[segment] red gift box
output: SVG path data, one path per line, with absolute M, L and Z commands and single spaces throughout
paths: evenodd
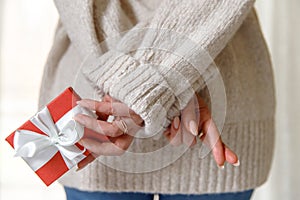
M 87 129 L 83 127 L 73 119 L 73 116 L 79 113 L 86 114 L 96 117 L 96 115 L 90 111 L 76 104 L 76 102 L 80 100 L 80 98 L 72 88 L 68 88 L 62 93 L 48 104 L 45 108 L 40 111 L 6 138 L 6 140 L 16 151 L 16 155 L 22 157 L 26 162 L 35 172 L 47 186 L 48 186 L 60 177 L 79 162 L 88 156 L 90 153 L 77 143 Z

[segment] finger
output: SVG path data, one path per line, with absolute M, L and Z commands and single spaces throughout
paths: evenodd
M 194 95 L 192 99 L 188 102 L 187 106 L 183 109 L 182 114 L 182 121 L 186 130 L 192 134 L 193 136 L 197 136 L 198 135 L 199 117 L 199 109 L 197 96 Z
M 118 116 L 114 119 L 118 120 L 122 120 L 125 121 L 129 128 L 134 129 L 140 129 L 142 127 L 143 123 L 143 121 L 140 117 L 136 115 L 132 115 L 131 117 L 120 117 Z
M 115 121 L 114 122 L 118 121 L 119 120 L 124 122 L 127 129 L 127 133 L 126 131 L 122 129 L 125 133 L 130 135 L 133 136 L 142 128 L 141 124 L 139 124 L 131 118 L 129 117 L 117 117 Z
M 169 142 L 170 140 L 170 136 L 171 134 L 170 129 L 170 125 L 163 133 L 167 139 Z
M 181 116 L 182 121 L 183 125 L 182 130 L 182 137 L 183 143 L 184 143 L 189 146 L 192 146 L 196 144 L 196 140 L 195 136 L 197 136 L 198 135 L 199 117 L 197 116 L 199 112 L 200 111 L 196 112 L 196 110 L 200 110 L 199 109 L 197 105 L 197 98 L 196 96 L 192 96 L 194 97 L 189 101 L 187 105 L 183 110 Z
M 182 139 L 182 143 L 183 143 L 188 146 L 191 147 L 195 145 L 196 143 L 196 137 L 189 132 L 191 131 L 187 130 L 187 129 L 183 124 L 184 123 L 180 123 L 182 124 L 181 128 Z
M 170 127 L 169 127 L 162 133 L 167 137 L 169 137 L 171 133 L 170 131 Z
M 84 134 L 82 138 L 85 139 L 83 138 L 88 138 L 96 140 L 99 142 L 108 142 L 110 141 L 109 137 L 105 136 L 107 135 L 99 134 L 99 133 L 92 130 L 86 127 L 84 127 Z
M 213 149 L 213 155 L 216 162 L 219 168 L 224 169 L 224 164 L 226 159 L 224 153 L 225 149 L 224 151 L 224 148 L 223 144 L 220 138 L 214 146 Z
M 79 101 L 78 100 L 77 104 L 83 107 L 85 107 L 92 110 L 95 110 L 96 112 L 103 113 L 107 115 L 120 116 L 125 116 L 130 117 L 130 116 L 135 114 L 128 106 L 123 103 L 117 102 L 96 101 L 95 100 L 87 99 L 83 99 Z
M 227 162 L 237 167 L 238 165 L 239 167 L 240 163 L 237 156 L 230 148 L 225 145 L 224 144 L 225 150 L 225 157 Z
M 123 132 L 115 122 L 110 123 L 105 121 L 99 120 L 96 119 L 87 115 L 81 114 L 76 114 L 78 115 L 74 116 L 74 120 L 75 120 L 84 126 L 88 128 L 101 134 L 113 137 L 115 137 L 119 136 L 123 134 Z
M 196 93 L 196 96 L 198 100 L 197 106 L 198 108 L 198 112 L 201 112 L 196 116 L 199 116 L 200 126 L 201 127 L 203 127 L 203 123 L 209 120 L 210 118 L 211 120 L 211 115 L 208 107 L 204 100 L 200 97 L 200 95 Z
M 95 157 L 102 155 L 109 156 L 115 156 L 122 155 L 129 146 L 132 141 L 132 137 L 128 135 L 123 135 L 119 137 L 118 137 L 114 143 L 110 142 L 106 142 L 102 143 L 92 139 L 86 138 L 87 139 L 82 139 L 80 140 L 80 144 L 93 153 Z
M 98 114 L 98 119 L 100 120 L 107 121 L 110 115 L 105 113 L 103 113 L 96 111 L 97 116 Z M 113 100 L 114 99 L 110 96 L 106 94 L 103 98 L 102 101 L 107 102 L 112 102 Z
M 120 149 L 124 151 L 123 153 L 127 150 L 132 142 L 132 141 L 134 137 L 130 136 L 132 135 L 125 134 L 121 136 L 120 137 L 114 138 L 114 142 L 113 142 L 115 146 L 116 146 Z
M 204 136 L 201 138 L 203 138 L 203 142 L 210 148 L 212 149 L 212 151 L 214 158 L 216 162 L 220 168 L 224 168 L 225 157 L 224 146 L 222 141 L 218 130 L 215 124 L 211 118 L 203 123 L 203 130 Z
M 216 162 L 220 168 L 224 168 L 225 156 L 225 148 L 221 139 L 220 134 L 217 127 L 216 126 L 211 117 L 210 111 L 209 111 L 208 107 L 203 99 L 197 94 L 196 95 L 198 100 L 198 104 L 200 112 L 199 117 L 200 115 L 200 127 L 202 127 L 203 136 L 200 138 L 212 151 L 214 158 Z
M 103 99 L 103 101 L 110 102 L 122 102 L 114 98 L 107 94 L 106 94 Z
M 104 115 L 123 116 L 127 117 L 131 117 L 136 123 L 141 124 L 143 123 L 143 119 L 132 110 L 126 105 L 124 103 L 116 102 L 101 102 L 88 99 L 84 99 L 82 100 L 77 102 L 78 104 L 82 106 L 96 111 L 99 116 Z
M 95 160 L 95 157 L 91 154 L 89 154 L 89 155 L 77 164 L 77 168 L 76 171 L 78 171 L 82 169 Z
M 113 100 L 113 99 L 110 95 L 106 94 L 103 99 L 103 101 L 108 102 L 112 102 Z
M 178 146 L 182 144 L 182 134 L 181 130 L 180 121 L 179 117 L 176 116 L 172 122 L 170 129 L 170 134 L 169 138 L 170 144 L 175 145 L 173 146 Z

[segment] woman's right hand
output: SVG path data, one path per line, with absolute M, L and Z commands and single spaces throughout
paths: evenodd
M 181 145 L 183 143 L 189 146 L 195 145 L 197 141 L 195 137 L 199 137 L 201 141 L 211 149 L 215 160 L 219 168 L 223 169 L 226 161 L 231 164 L 235 166 L 239 166 L 239 161 L 237 155 L 227 146 L 223 142 L 217 127 L 212 119 L 211 114 L 208 107 L 202 98 L 197 94 L 195 94 L 186 107 L 182 110 L 180 118 L 179 117 L 175 117 L 170 125 L 164 133 L 167 138 L 173 146 Z
M 87 99 L 83 99 L 77 103 L 81 106 L 95 111 L 98 116 L 98 120 L 89 116 L 81 114 L 76 115 L 74 118 L 77 121 L 85 127 L 86 127 L 85 132 L 83 138 L 78 142 L 92 153 L 82 161 L 78 163 L 78 170 L 82 169 L 101 155 L 112 156 L 122 155 L 126 151 L 130 145 L 136 132 L 140 129 L 143 122 L 142 118 L 133 111 L 123 103 L 114 99 L 108 95 L 105 95 L 103 101 L 98 101 Z M 115 120 L 111 122 L 106 121 L 110 115 L 115 117 Z

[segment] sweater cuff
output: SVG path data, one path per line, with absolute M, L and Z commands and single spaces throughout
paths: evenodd
M 124 103 L 144 120 L 145 125 L 144 130 L 146 135 L 154 135 L 163 132 L 169 125 L 173 118 L 180 115 L 180 111 L 185 107 L 196 91 L 205 86 L 205 81 L 213 75 L 212 71 L 210 67 L 205 70 L 200 78 L 196 75 L 191 75 L 188 80 L 184 72 L 180 70 L 184 69 L 188 70 L 192 68 L 188 63 L 178 62 L 173 65 L 168 63 L 171 68 L 156 66 L 153 64 L 142 63 L 130 55 L 115 51 L 109 51 L 82 69 L 84 74 L 94 87 L 97 92 L 108 94 L 114 98 L 119 100 Z M 169 70 L 176 69 L 176 65 L 181 65 L 179 70 Z

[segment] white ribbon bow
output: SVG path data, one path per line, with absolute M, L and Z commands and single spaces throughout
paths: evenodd
M 94 116 L 92 112 L 88 110 L 77 105 L 62 117 L 59 121 L 54 124 L 50 113 L 47 107 L 43 109 L 29 120 L 46 135 L 27 130 L 16 130 L 14 137 L 14 147 L 16 151 L 16 156 L 21 156 L 31 167 L 35 171 L 45 164 L 59 151 L 61 154 L 67 166 L 70 168 L 76 164 L 85 157 L 82 153 L 86 150 L 81 150 L 74 144 L 80 140 L 84 133 L 84 127 L 78 123 L 74 119 L 73 121 L 73 116 L 79 113 L 82 113 Z

